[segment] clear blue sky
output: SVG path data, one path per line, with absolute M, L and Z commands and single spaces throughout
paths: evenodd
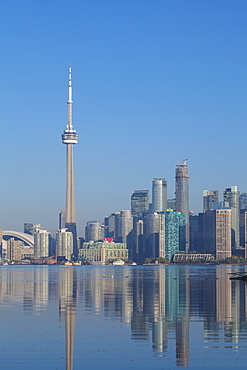
M 74 147 L 76 203 L 79 235 L 83 235 L 85 222 L 89 220 L 101 220 L 112 212 L 130 208 L 130 196 L 134 190 L 151 189 L 152 177 L 165 177 L 168 182 L 168 196 L 174 198 L 174 185 L 175 167 L 179 160 L 189 157 L 190 191 L 190 209 L 198 212 L 202 210 L 202 189 L 218 189 L 221 194 L 225 187 L 237 185 L 241 192 L 247 192 L 246 150 L 247 118 L 247 0 L 242 0 L 69 0 L 11 0 L 0 3 L 1 18 L 0 31 L 2 36 L 1 55 L 1 128 L 2 132 L 1 149 L 1 198 L 0 227 L 22 231 L 24 222 L 40 223 L 47 229 L 58 228 L 58 214 L 65 201 L 65 147 L 60 140 L 67 121 L 67 75 L 69 62 L 73 68 L 73 122 L 79 136 L 79 143 Z

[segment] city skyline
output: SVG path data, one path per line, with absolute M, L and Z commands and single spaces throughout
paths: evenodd
M 165 177 L 168 185 L 168 198 L 174 198 L 175 186 L 175 167 L 182 158 L 189 158 L 190 190 L 190 209 L 196 213 L 202 211 L 202 189 L 217 189 L 221 195 L 226 187 L 238 186 L 240 193 L 246 192 L 245 156 L 241 149 L 245 147 L 246 119 L 246 40 L 245 14 L 247 9 L 246 1 L 217 1 L 213 2 L 175 1 L 171 3 L 140 1 L 117 3 L 112 1 L 87 3 L 72 1 L 69 23 L 66 4 L 55 1 L 19 2 L 11 1 L 2 5 L 4 17 L 1 26 L 5 36 L 3 48 L 3 63 L 8 66 L 3 75 L 2 120 L 11 132 L 11 137 L 2 144 L 3 171 L 0 224 L 4 229 L 22 231 L 24 222 L 40 223 L 48 230 L 58 228 L 58 213 L 64 206 L 65 177 L 64 172 L 64 151 L 59 138 L 66 115 L 66 69 L 70 61 L 73 66 L 74 86 L 76 106 L 75 121 L 81 144 L 75 148 L 75 187 L 77 210 L 78 235 L 82 235 L 87 220 L 101 220 L 113 212 L 130 208 L 130 195 L 137 189 L 151 189 L 152 177 Z

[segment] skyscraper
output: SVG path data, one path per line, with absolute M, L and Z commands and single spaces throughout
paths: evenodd
M 187 159 L 184 159 L 184 164 L 176 166 L 176 177 L 175 175 L 176 183 L 176 211 L 186 215 L 186 253 L 188 253 L 189 247 L 189 182 L 188 167 L 186 163 Z
M 100 241 L 104 241 L 104 226 L 99 223 L 101 222 L 97 221 L 88 221 L 85 228 L 85 240 L 86 242 L 95 241 L 93 242 Z
M 213 203 L 218 202 L 218 190 L 213 190 L 207 191 L 209 190 L 203 190 L 203 211 L 209 210 L 213 209 Z
M 155 212 L 161 211 L 167 208 L 167 183 L 165 179 L 163 178 L 154 178 L 152 184 L 152 211 Z
M 247 211 L 244 209 L 240 209 L 240 245 L 241 247 L 246 249 L 247 235 Z
M 176 199 L 167 199 L 167 209 L 177 210 L 176 209 Z
M 227 258 L 232 256 L 231 243 L 231 209 L 224 208 L 226 209 L 208 210 L 203 213 L 203 241 L 204 251 L 207 253 L 212 253 L 217 260 L 223 260 Z
M 49 237 L 50 235 L 48 231 L 40 229 L 41 230 L 37 230 L 34 234 L 34 253 L 35 257 L 39 258 L 44 257 L 48 257 L 49 255 Z
M 68 94 L 68 123 L 62 135 L 62 142 L 67 145 L 66 166 L 66 207 L 65 205 L 66 213 L 65 226 L 68 232 L 72 232 L 73 236 L 73 254 L 76 258 L 78 255 L 77 241 L 76 218 L 75 204 L 74 193 L 74 177 L 73 154 L 73 145 L 78 143 L 78 136 L 73 128 L 72 121 L 72 103 L 73 105 L 72 96 L 72 69 L 70 65 L 69 68 Z
M 247 209 L 247 193 L 241 193 L 239 197 L 239 206 L 240 210 Z
M 139 220 L 134 221 L 133 226 L 133 231 L 132 248 L 132 252 L 131 259 L 133 259 L 136 261 L 141 262 L 144 256 L 144 224 L 143 220 L 139 219 Z
M 21 241 L 19 240 L 15 240 L 14 238 L 10 238 L 7 242 L 7 258 L 13 261 L 21 261 L 23 257 L 22 248 L 23 250 L 23 245 Z
M 149 214 L 148 213 L 144 215 L 144 223 L 145 245 L 145 256 L 149 258 L 152 257 L 156 258 L 161 257 L 165 257 L 164 246 L 164 214 L 156 213 L 158 212 L 154 212 Z
M 40 230 L 43 230 L 43 228 L 40 224 L 24 223 L 24 233 L 31 235 L 34 235 L 34 233 Z
M 162 231 L 164 234 L 163 238 L 164 240 L 164 255 L 161 257 L 167 257 L 171 260 L 174 254 L 180 251 L 185 252 L 185 234 L 186 216 L 177 211 L 169 210 L 158 213 L 163 215 L 162 223 L 163 221 L 165 225 L 162 225 Z
M 59 229 L 65 228 L 66 214 L 65 208 L 62 208 L 59 214 Z
M 223 195 L 224 201 L 229 203 L 229 207 L 230 207 L 232 211 L 231 214 L 232 230 L 231 234 L 232 246 L 233 249 L 238 249 L 240 245 L 239 236 L 239 192 L 237 188 L 237 186 L 231 186 L 230 188 L 226 188 L 224 191 Z
M 136 190 L 131 196 L 131 214 L 133 217 L 140 218 L 142 217 L 143 211 L 147 211 L 149 208 L 149 191 L 147 190 Z
M 120 210 L 115 216 L 115 242 L 126 243 L 128 249 L 130 246 L 130 234 L 133 228 L 133 219 L 129 210 Z
M 67 259 L 67 260 L 71 260 L 71 258 L 73 251 L 73 236 L 72 232 L 70 232 L 66 231 L 66 228 L 58 230 L 57 229 L 56 238 L 56 253 L 57 257 L 63 257 Z
M 26 233 L 30 235 L 33 235 L 33 226 L 35 226 L 31 223 L 24 223 L 24 233 Z

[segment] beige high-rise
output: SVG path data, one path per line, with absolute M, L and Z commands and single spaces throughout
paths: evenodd
M 211 253 L 215 256 L 216 260 L 223 260 L 226 258 L 231 257 L 232 253 L 231 246 L 231 209 L 224 208 L 226 209 L 208 210 L 203 215 L 203 241 L 204 251 L 207 253 Z

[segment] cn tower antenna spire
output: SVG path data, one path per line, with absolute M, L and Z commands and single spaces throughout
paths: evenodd
M 69 68 L 68 85 L 68 102 L 67 100 L 68 108 L 68 122 L 67 129 L 69 130 L 73 130 L 72 117 L 72 106 L 73 102 L 72 97 L 72 67 L 70 63 Z

